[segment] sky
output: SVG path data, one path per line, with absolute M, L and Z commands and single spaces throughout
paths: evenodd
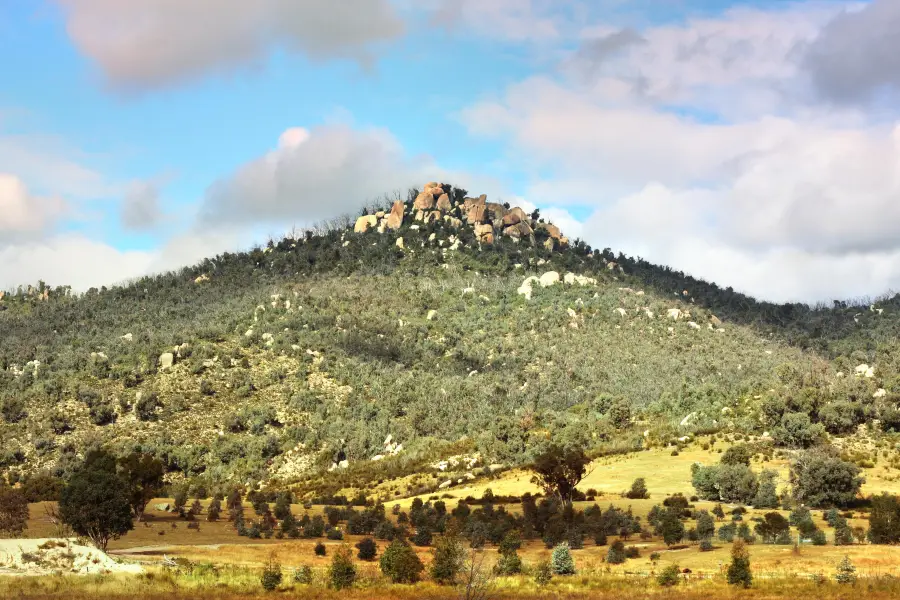
M 84 290 L 186 265 L 227 250 L 240 250 L 436 179 L 522 207 L 536 206 L 572 238 L 650 260 L 769 301 L 811 302 L 881 296 L 900 287 L 900 1 L 805 0 L 272 0 L 4 0 L 0 5 L 0 290 L 42 281 Z

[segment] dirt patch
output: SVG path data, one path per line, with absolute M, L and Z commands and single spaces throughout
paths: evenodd
M 45 539 L 0 539 L 0 573 L 7 575 L 44 575 L 54 573 L 92 574 L 99 573 L 139 573 L 144 570 L 140 565 L 130 564 L 112 557 L 91 546 L 80 545 L 73 539 Z

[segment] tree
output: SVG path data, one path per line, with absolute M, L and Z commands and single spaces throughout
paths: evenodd
M 645 478 L 636 478 L 632 484 L 630 491 L 626 492 L 625 497 L 631 499 L 645 499 L 649 498 L 649 493 L 646 484 Z
M 264 566 L 260 579 L 262 587 L 267 591 L 273 591 L 281 584 L 283 577 L 281 566 L 274 552 L 272 552 L 268 560 Z
M 720 466 L 717 473 L 716 486 L 719 492 L 719 499 L 728 503 L 747 504 L 751 503 L 757 494 L 758 488 L 758 480 L 756 475 L 749 466 L 741 464 L 735 465 L 724 465 Z
M 715 523 L 711 514 L 704 510 L 699 513 L 697 520 L 697 533 L 700 540 L 707 540 L 712 538 L 715 533 Z
M 575 565 L 570 550 L 568 542 L 563 542 L 555 547 L 551 556 L 551 566 L 554 575 L 568 575 L 575 574 Z
M 377 546 L 375 542 L 372 538 L 368 537 L 362 540 L 355 545 L 358 551 L 357 556 L 360 560 L 369 561 L 373 561 L 377 553 Z
M 752 505 L 756 508 L 778 508 L 779 504 L 777 493 L 777 483 L 778 475 L 776 471 L 767 469 L 761 472 L 759 478 L 759 485 L 755 496 L 752 501 Z
M 135 517 L 138 522 L 142 521 L 143 514 L 148 503 L 159 493 L 163 484 L 164 468 L 162 462 L 148 454 L 132 453 L 119 460 L 119 473 L 130 489 L 129 501 Z
M 897 544 L 900 540 L 900 498 L 886 492 L 872 498 L 869 525 L 868 540 L 874 544 Z
M 27 528 L 27 520 L 29 516 L 28 503 L 24 493 L 20 490 L 0 485 L 0 533 L 10 537 L 17 537 L 23 533 Z
M 566 448 L 556 445 L 551 445 L 546 451 L 539 455 L 530 467 L 534 474 L 531 480 L 533 484 L 537 485 L 549 496 L 556 496 L 564 506 L 571 506 L 577 486 L 587 474 L 587 467 L 591 461 L 581 448 Z
M 775 543 L 778 538 L 790 529 L 790 523 L 779 512 L 771 512 L 765 514 L 762 522 L 758 523 L 755 527 L 755 532 L 762 538 L 765 543 Z
M 734 542 L 731 551 L 731 562 L 728 567 L 727 572 L 727 579 L 729 584 L 741 586 L 748 589 L 752 584 L 752 574 L 750 568 L 750 561 L 749 554 L 744 541 L 739 539 Z
M 352 553 L 350 547 L 346 544 L 342 544 L 333 555 L 328 574 L 330 583 L 333 588 L 337 590 L 341 590 L 352 586 L 356 579 L 356 569 L 352 561 Z
M 685 535 L 685 528 L 680 518 L 680 511 L 672 508 L 668 508 L 662 512 L 659 522 L 659 532 L 667 546 L 671 546 L 681 541 Z
M 795 501 L 814 507 L 847 506 L 856 498 L 864 479 L 859 476 L 861 470 L 854 464 L 843 460 L 832 451 L 813 450 L 802 453 L 791 463 L 790 475 Z
M 620 564 L 624 563 L 626 559 L 624 543 L 620 540 L 616 540 L 609 548 L 607 553 L 606 562 L 609 564 Z
M 221 512 L 221 502 L 220 498 L 217 494 L 216 496 L 214 496 L 209 505 L 207 511 L 207 521 L 213 522 L 218 520 L 220 516 Z
M 552 580 L 552 571 L 550 562 L 547 560 L 541 560 L 535 568 L 535 582 L 540 586 L 545 586 Z
M 386 548 L 381 557 L 380 562 L 381 571 L 395 583 L 416 583 L 419 579 L 424 566 L 411 546 L 404 540 L 397 538 Z
M 720 460 L 720 464 L 727 465 L 742 465 L 749 466 L 751 461 L 752 455 L 750 448 L 745 444 L 736 444 L 736 445 L 729 447 L 723 454 Z
M 856 569 L 846 554 L 839 564 L 835 575 L 835 579 L 839 584 L 850 585 L 854 584 L 857 578 L 856 573 Z
M 61 518 L 76 534 L 88 537 L 99 550 L 105 551 L 110 540 L 115 539 L 133 529 L 133 522 L 130 490 L 124 480 L 117 474 L 115 457 L 103 450 L 96 450 L 88 453 L 83 463 L 76 468 L 61 494 L 59 509 Z
M 788 412 L 783 415 L 779 424 L 772 429 L 772 437 L 777 445 L 795 448 L 809 448 L 822 442 L 825 436 L 825 428 L 820 424 L 813 424 L 808 414 L 801 412 Z
M 677 585 L 680 580 L 680 570 L 678 565 L 669 565 L 662 570 L 657 577 L 657 583 L 662 587 L 672 587 Z
M 437 582 L 444 585 L 452 585 L 455 581 L 463 566 L 464 558 L 464 548 L 455 532 L 449 532 L 439 538 L 432 551 L 432 561 L 430 569 L 430 576 Z

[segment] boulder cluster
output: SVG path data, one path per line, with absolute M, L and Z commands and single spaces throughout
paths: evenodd
M 390 211 L 381 211 L 359 217 L 354 225 L 354 233 L 364 233 L 373 229 L 380 233 L 399 230 L 407 218 L 418 223 L 426 224 L 438 221 L 442 221 L 452 228 L 457 229 L 467 226 L 472 229 L 476 239 L 483 244 L 492 244 L 499 235 L 518 240 L 527 239 L 533 242 L 535 231 L 545 231 L 548 236 L 544 244 L 550 251 L 568 245 L 568 240 L 555 225 L 542 222 L 525 212 L 522 208 L 487 202 L 487 195 L 482 195 L 476 198 L 467 197 L 459 201 L 452 200 L 449 194 L 451 186 L 435 182 L 428 182 L 409 207 L 402 201 L 395 201 Z

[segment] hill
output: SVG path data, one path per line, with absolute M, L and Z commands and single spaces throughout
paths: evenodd
M 770 305 L 643 261 L 567 240 L 556 227 L 517 208 L 493 204 L 448 185 L 430 184 L 387 207 L 371 207 L 358 220 L 344 220 L 245 252 L 221 255 L 185 269 L 79 295 L 41 285 L 0 297 L 0 470 L 12 482 L 43 472 L 64 478 L 85 450 L 102 444 L 154 454 L 164 460 L 170 479 L 204 486 L 286 484 L 302 494 L 322 494 L 422 472 L 438 461 L 461 457 L 460 477 L 476 466 L 523 464 L 549 441 L 586 445 L 596 455 L 683 443 L 697 435 L 722 431 L 749 434 L 791 448 L 807 435 L 851 436 L 864 424 L 866 435 L 900 426 L 897 297 L 868 306 L 841 303 L 832 308 Z M 404 494 L 437 489 L 437 479 L 414 479 Z

